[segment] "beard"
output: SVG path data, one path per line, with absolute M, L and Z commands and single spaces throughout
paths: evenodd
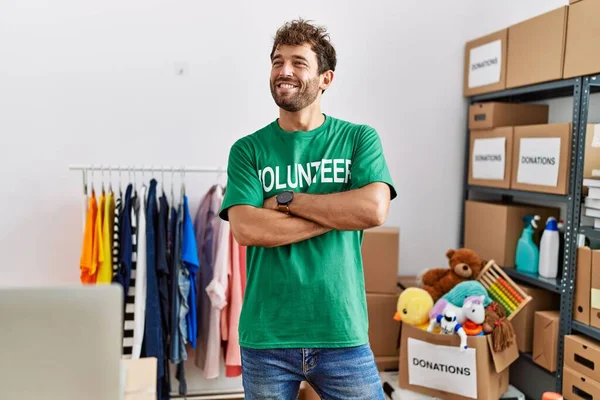
M 320 90 L 319 85 L 320 78 L 318 76 L 308 81 L 299 82 L 288 79 L 278 79 L 271 82 L 270 87 L 272 96 L 277 106 L 288 112 L 296 112 L 305 108 L 314 102 L 317 97 Z M 280 95 L 277 92 L 277 85 L 282 83 L 290 83 L 296 85 L 298 88 L 295 93 Z

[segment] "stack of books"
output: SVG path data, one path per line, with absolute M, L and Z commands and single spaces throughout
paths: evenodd
M 588 194 L 585 198 L 585 215 L 588 217 L 593 218 L 594 222 L 594 229 L 600 229 L 600 178 L 596 179 L 583 179 L 583 186 L 586 186 L 588 189 Z

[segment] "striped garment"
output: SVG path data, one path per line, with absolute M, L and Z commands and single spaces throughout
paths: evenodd
M 132 262 L 130 284 L 126 298 L 124 320 L 123 345 L 123 359 L 131 359 L 132 355 L 134 340 L 135 318 L 135 296 L 137 257 L 137 230 L 139 206 L 139 201 L 138 197 L 134 195 L 131 202 L 132 206 L 131 213 L 132 252 Z
M 113 276 L 113 282 L 120 269 L 120 216 L 122 204 L 122 197 L 120 196 L 116 199 L 114 216 L 113 235 L 113 249 L 112 254 L 113 264 L 112 262 L 113 270 L 112 272 Z

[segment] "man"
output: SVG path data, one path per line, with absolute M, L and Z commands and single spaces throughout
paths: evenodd
M 321 96 L 332 84 L 336 62 L 336 53 L 324 28 L 314 26 L 302 19 L 284 25 L 277 31 L 271 54 L 272 67 L 270 81 L 271 93 L 280 110 L 279 118 L 262 129 L 237 141 L 230 150 L 227 188 L 220 215 L 224 220 L 228 220 L 236 240 L 247 247 L 247 285 L 239 326 L 239 340 L 242 351 L 242 378 L 247 399 L 296 399 L 301 381 L 306 380 L 325 399 L 384 399 L 381 383 L 368 341 L 368 323 L 361 250 L 363 230 L 383 224 L 387 217 L 390 202 L 396 195 L 376 131 L 368 126 L 354 124 L 322 114 L 320 106 Z

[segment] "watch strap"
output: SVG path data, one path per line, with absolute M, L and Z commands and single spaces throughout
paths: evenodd
M 288 214 L 290 213 L 290 209 L 288 204 L 278 204 L 278 211 Z

